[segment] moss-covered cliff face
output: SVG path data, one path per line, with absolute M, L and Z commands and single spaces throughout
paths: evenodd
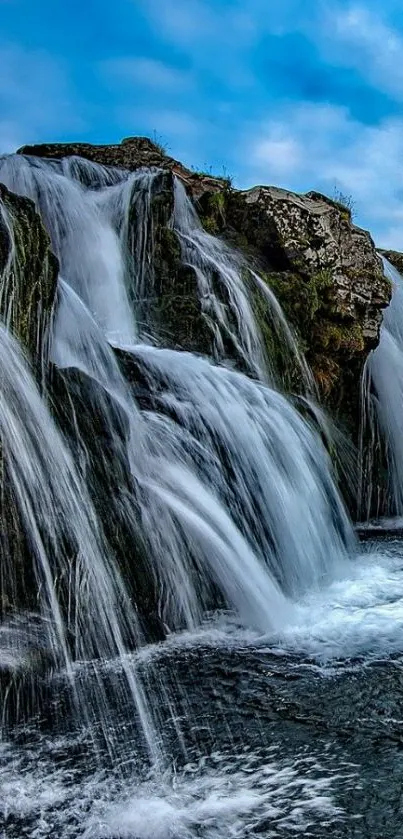
M 23 147 L 20 153 L 56 158 L 78 155 L 97 163 L 135 169 L 146 166 L 161 167 L 166 173 L 154 197 L 153 210 L 155 270 L 153 299 L 149 306 L 148 317 L 157 326 L 169 345 L 209 353 L 211 349 L 211 338 L 202 312 L 192 269 L 181 266 L 179 246 L 169 225 L 172 203 L 172 174 L 179 177 L 192 197 L 207 231 L 222 238 L 243 252 L 259 270 L 268 286 L 274 291 L 298 337 L 299 344 L 312 368 L 323 401 L 346 428 L 356 437 L 359 409 L 359 385 L 362 368 L 369 351 L 377 345 L 383 309 L 389 302 L 391 290 L 370 235 L 353 224 L 349 210 L 342 205 L 314 192 L 303 195 L 272 187 L 259 186 L 247 191 L 234 190 L 228 181 L 192 172 L 146 138 L 129 138 L 118 145 L 56 144 Z M 254 309 L 267 343 L 273 345 L 273 334 L 270 328 L 267 303 L 255 293 Z M 269 346 L 269 355 L 273 356 L 273 346 Z
M 259 268 L 265 280 L 275 293 L 290 323 L 296 330 L 300 344 L 312 369 L 323 401 L 347 428 L 356 436 L 359 407 L 359 384 L 362 368 L 369 351 L 378 344 L 383 309 L 390 301 L 391 289 L 370 234 L 352 224 L 349 210 L 317 193 L 300 195 L 272 187 L 257 187 L 245 192 L 223 190 L 221 195 L 205 193 L 200 199 L 201 214 L 207 226 L 246 252 Z
M 174 179 L 171 171 L 164 171 L 152 181 L 148 231 L 141 233 L 141 225 L 145 222 L 143 217 L 137 218 L 135 201 L 132 203 L 128 234 L 129 250 L 137 262 L 136 271 L 144 274 L 142 281 L 143 291 L 135 303 L 137 320 L 145 337 L 156 336 L 167 348 L 182 348 L 211 355 L 213 350 L 213 336 L 202 313 L 202 303 L 198 294 L 197 279 L 192 267 L 183 263 L 181 256 L 181 247 L 177 236 L 172 228 L 172 219 L 174 207 Z M 136 259 L 136 251 L 141 238 L 143 245 L 143 253 Z
M 11 193 L 0 182 L 0 318 L 10 326 L 12 331 L 18 338 L 35 366 L 41 359 L 47 335 L 56 288 L 58 267 L 56 259 L 50 249 L 50 240 L 31 201 Z

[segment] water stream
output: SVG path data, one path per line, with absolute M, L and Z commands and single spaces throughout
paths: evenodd
M 207 839 L 307 835 L 398 836 L 400 807 L 401 667 L 403 648 L 403 550 L 400 542 L 370 543 L 362 554 L 333 478 L 329 456 L 316 429 L 279 389 L 276 372 L 265 357 L 263 341 L 251 304 L 250 285 L 263 282 L 235 251 L 203 230 L 181 183 L 174 184 L 171 230 L 179 239 L 183 263 L 193 269 L 202 312 L 214 336 L 215 360 L 165 347 L 163 334 L 143 320 L 155 280 L 153 199 L 163 176 L 157 169 L 131 174 L 73 158 L 58 162 L 11 156 L 0 158 L 0 178 L 11 189 L 36 201 L 61 266 L 50 346 L 47 386 L 40 393 L 22 349 L 3 324 L 0 328 L 0 424 L 4 477 L 9 507 L 1 558 L 3 622 L 0 626 L 0 690 L 4 704 L 0 748 L 0 828 L 8 839 L 68 839 Z M 399 300 L 395 293 L 371 373 L 388 418 L 390 393 L 381 392 L 390 346 L 400 340 Z M 309 400 L 313 393 L 309 373 L 275 298 L 267 291 L 278 339 L 300 366 Z M 24 535 L 18 567 L 10 546 L 17 523 Z M 388 428 L 393 447 L 393 474 L 399 475 L 398 435 Z M 228 338 L 249 375 L 238 371 L 227 354 Z M 165 640 L 151 642 L 150 614 Z

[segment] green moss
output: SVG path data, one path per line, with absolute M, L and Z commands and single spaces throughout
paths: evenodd
M 2 232 L 3 269 L 0 273 L 1 287 L 1 301 L 0 314 L 10 325 L 12 330 L 22 343 L 34 362 L 41 361 L 44 344 L 47 334 L 56 288 L 58 268 L 57 261 L 50 249 L 50 241 L 32 202 L 8 192 L 5 188 L 1 186 L 0 197 L 4 211 Z
M 212 235 L 219 235 L 225 227 L 226 219 L 227 196 L 225 191 L 205 192 L 200 198 L 198 204 L 198 208 L 201 221 L 206 231 Z
M 324 350 L 331 352 L 335 352 L 344 354 L 348 356 L 353 356 L 364 352 L 365 348 L 365 342 L 362 329 L 359 323 L 350 324 L 327 322 L 326 321 L 317 325 L 314 331 L 314 338 L 316 346 L 320 346 Z

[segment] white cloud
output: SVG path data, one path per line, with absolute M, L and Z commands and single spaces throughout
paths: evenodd
M 271 183 L 302 191 L 319 188 L 331 195 L 335 186 L 352 197 L 357 207 L 359 222 L 368 226 L 381 245 L 403 249 L 403 118 L 387 119 L 377 126 L 365 126 L 351 118 L 345 108 L 302 103 L 295 107 L 287 107 L 275 121 L 269 121 L 259 126 L 249 126 L 248 130 L 254 138 L 249 144 L 248 165 L 244 172 L 245 186 L 251 183 Z M 245 138 L 241 145 L 245 149 Z
M 178 44 L 189 45 L 202 39 L 210 32 L 215 33 L 216 13 L 202 0 L 140 0 L 139 5 L 143 7 L 144 12 L 159 33 Z
M 191 83 L 191 77 L 189 73 L 183 72 L 155 59 L 143 57 L 124 57 L 119 59 L 104 61 L 100 66 L 101 74 L 109 80 L 120 83 L 133 84 L 160 90 L 185 90 Z
M 257 141 L 253 153 L 253 157 L 256 162 L 264 165 L 269 162 L 271 169 L 279 176 L 285 175 L 289 177 L 293 172 L 298 170 L 304 158 L 303 151 L 299 143 L 292 137 L 287 134 L 287 127 L 277 123 L 269 127 L 267 135 Z
M 318 46 L 322 47 L 322 56 L 338 59 L 341 64 L 358 69 L 365 78 L 379 89 L 396 96 L 399 100 L 403 98 L 403 36 L 386 22 L 382 14 L 373 11 L 366 6 L 353 4 L 346 10 L 326 11 L 321 32 L 325 39 L 317 38 Z
M 200 46 L 211 56 L 213 52 L 219 64 L 223 50 L 239 54 L 245 47 L 252 46 L 266 27 L 272 16 L 272 10 L 267 11 L 267 0 L 233 0 L 228 6 L 211 0 L 136 0 L 137 5 L 141 8 L 145 16 L 160 37 L 182 48 L 194 57 L 194 49 Z M 283 0 L 287 5 L 291 0 Z M 203 58 L 200 53 L 197 58 Z

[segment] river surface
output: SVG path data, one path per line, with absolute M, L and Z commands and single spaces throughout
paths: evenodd
M 264 638 L 240 627 L 229 613 L 210 615 L 198 632 L 170 636 L 165 643 L 146 647 L 132 658 L 133 667 L 142 679 L 161 738 L 161 764 L 151 771 L 131 709 L 117 699 L 112 730 L 98 731 L 94 748 L 94 728 L 78 730 L 69 712 L 66 685 L 60 674 L 47 680 L 42 713 L 4 733 L 0 748 L 0 808 L 2 839 L 195 839 L 243 839 L 302 836 L 377 839 L 403 836 L 403 541 L 394 539 L 367 543 L 347 574 L 322 592 L 310 593 L 296 608 L 293 623 L 279 638 Z M 100 668 L 81 664 L 75 675 L 93 696 L 102 680 L 114 691 L 120 664 L 111 661 Z

